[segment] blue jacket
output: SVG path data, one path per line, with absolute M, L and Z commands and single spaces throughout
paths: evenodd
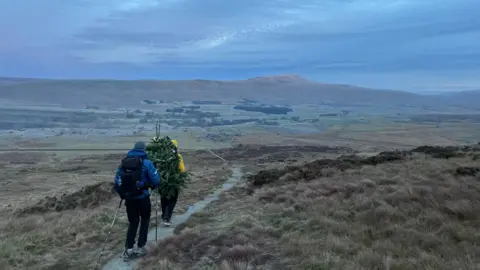
M 127 153 L 127 157 L 141 157 L 146 158 L 143 160 L 142 177 L 142 182 L 147 183 L 153 188 L 157 188 L 160 183 L 160 175 L 153 163 L 147 159 L 147 154 L 144 150 L 132 149 Z M 114 187 L 116 192 L 119 193 L 119 185 L 121 181 L 121 176 L 122 172 L 121 168 L 118 168 L 116 174 L 114 181 Z M 132 199 L 139 199 L 144 198 L 150 196 L 150 192 L 147 188 L 143 193 L 143 194 Z

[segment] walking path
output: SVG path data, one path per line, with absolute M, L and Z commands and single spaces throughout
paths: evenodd
M 226 182 L 221 187 L 217 189 L 211 194 L 202 200 L 189 207 L 189 209 L 184 214 L 180 215 L 176 215 L 174 218 L 175 226 L 169 227 L 158 227 L 158 241 L 174 235 L 174 228 L 180 224 L 186 222 L 191 215 L 202 210 L 210 203 L 218 199 L 221 193 L 230 189 L 236 184 L 240 181 L 243 175 L 241 167 L 237 166 L 232 166 L 232 174 Z M 134 269 L 135 263 L 138 263 L 138 260 L 134 260 L 129 262 L 124 262 L 119 253 L 119 256 L 112 258 L 103 268 L 103 270 L 130 270 Z M 148 238 L 149 240 L 147 244 L 155 242 L 156 230 L 155 232 L 155 227 L 149 231 Z

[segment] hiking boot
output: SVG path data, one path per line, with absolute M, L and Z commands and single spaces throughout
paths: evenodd
M 138 247 L 135 251 L 135 252 L 138 257 L 142 257 L 146 255 L 147 255 L 147 251 L 145 247 Z
M 172 224 L 169 220 L 165 219 L 164 219 L 162 223 L 164 226 L 168 227 L 172 225 Z
M 127 249 L 127 251 L 126 249 L 122 255 L 123 260 L 126 262 L 131 260 L 136 257 L 136 252 L 132 249 Z

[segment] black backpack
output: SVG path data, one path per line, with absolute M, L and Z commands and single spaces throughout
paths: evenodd
M 120 186 L 119 191 L 120 196 L 125 199 L 131 199 L 138 196 L 142 195 L 144 190 L 148 189 L 148 185 L 144 182 L 142 186 L 141 184 L 141 188 L 137 188 L 137 184 L 142 182 L 142 178 L 143 158 L 139 157 L 127 157 L 122 160 L 120 167 L 121 171 L 121 182 Z

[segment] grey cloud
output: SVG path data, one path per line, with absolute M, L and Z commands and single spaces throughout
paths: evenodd
M 178 44 L 190 40 L 196 40 L 204 38 L 205 36 L 199 33 L 189 33 L 161 31 L 144 31 L 146 30 L 132 31 L 119 30 L 113 31 L 106 31 L 102 29 L 90 29 L 76 36 L 77 40 L 81 42 L 89 41 L 95 44 L 100 44 L 103 46 L 114 46 L 120 44 L 147 45 L 154 46 L 158 44 L 165 48 L 174 47 Z
M 325 1 L 303 0 L 235 0 L 230 1 L 212 0 L 199 1 L 189 0 L 176 0 L 162 1 L 152 0 L 106 1 L 76 0 L 62 2 L 45 0 L 39 8 L 32 8 L 36 0 L 21 1 L 0 3 L 0 25 L 10 25 L 0 28 L 0 34 L 9 39 L 0 43 L 0 54 L 14 51 L 22 61 L 17 61 L 17 65 L 33 66 L 36 61 L 44 62 L 45 56 L 40 56 L 42 48 L 52 48 L 57 54 L 51 57 L 73 70 L 85 72 L 89 70 L 111 74 L 111 70 L 119 70 L 134 77 L 139 74 L 148 74 L 167 69 L 172 73 L 185 74 L 216 74 L 214 69 L 221 69 L 226 74 L 236 73 L 241 77 L 252 72 L 301 72 L 315 77 L 316 73 L 331 74 L 331 78 L 345 71 L 353 78 L 355 74 L 376 73 L 380 74 L 388 72 L 411 74 L 422 72 L 434 74 L 446 71 L 463 71 L 470 74 L 479 69 L 480 47 L 476 46 L 480 32 L 480 2 L 476 0 L 412 0 L 381 1 L 377 0 L 329 0 Z M 13 64 L 12 57 L 0 57 L 0 67 L 8 58 Z M 20 51 L 33 47 L 28 54 Z M 51 65 L 52 74 L 58 65 Z

